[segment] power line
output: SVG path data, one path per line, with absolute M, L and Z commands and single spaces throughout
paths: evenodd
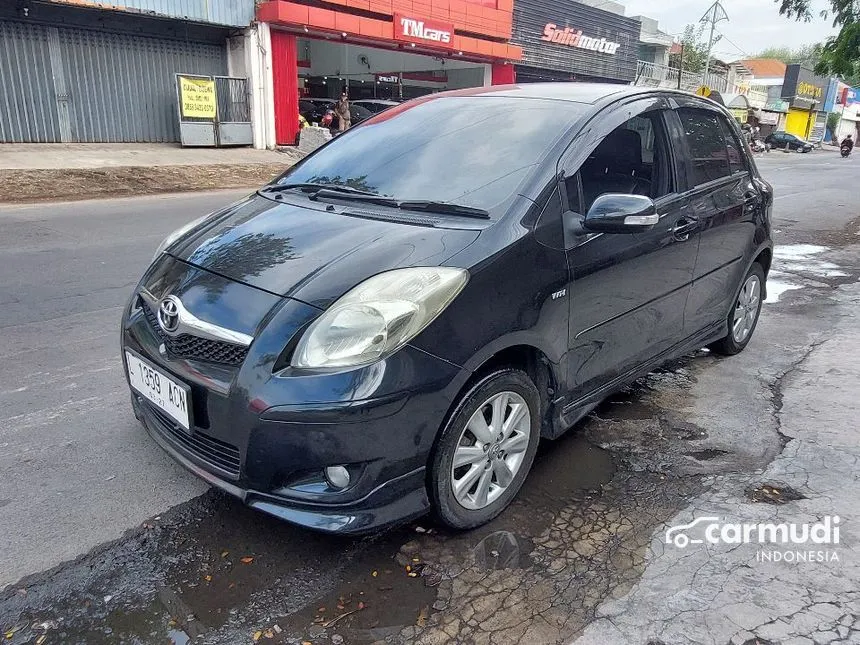
M 748 58 L 753 57 L 748 52 L 739 46 L 721 31 L 719 29 L 715 30 L 720 34 L 720 36 L 726 40 L 730 44 L 735 47 L 736 50 Z

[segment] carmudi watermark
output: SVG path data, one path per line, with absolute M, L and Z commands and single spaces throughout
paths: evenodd
M 665 543 L 683 549 L 696 544 L 721 545 L 760 544 L 763 548 L 756 553 L 756 562 L 827 562 L 840 561 L 836 548 L 840 543 L 840 518 L 836 516 L 825 516 L 821 521 L 813 523 L 742 523 L 722 521 L 719 517 L 698 517 L 691 523 L 669 527 L 665 535 Z

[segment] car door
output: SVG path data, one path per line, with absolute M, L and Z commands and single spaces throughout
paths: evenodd
M 785 147 L 787 141 L 784 133 L 780 132 L 775 132 L 777 133 L 773 133 L 772 138 L 771 144 L 772 148 L 781 149 Z
M 678 192 L 680 165 L 666 123 L 668 103 L 661 99 L 640 99 L 607 115 L 601 114 L 573 143 L 560 165 L 567 210 L 584 216 L 594 199 L 601 194 L 621 192 L 646 195 L 654 199 L 660 221 L 652 229 L 634 234 L 593 234 L 566 226 L 566 245 L 570 274 L 569 379 L 573 403 L 603 387 L 618 382 L 649 361 L 661 355 L 683 340 L 686 333 L 684 315 L 696 260 L 698 232 L 687 198 Z
M 722 111 L 707 104 L 690 101 L 676 110 L 675 117 L 683 134 L 681 144 L 686 150 L 688 186 L 687 197 L 700 229 L 698 255 L 686 315 L 688 327 L 694 333 L 705 334 L 724 321 L 746 267 L 745 258 L 751 248 L 755 231 L 755 213 L 763 206 L 762 196 L 753 181 L 745 149 L 741 144 L 737 130 Z

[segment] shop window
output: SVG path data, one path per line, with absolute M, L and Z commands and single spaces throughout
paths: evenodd
M 582 167 L 580 172 L 583 192 L 584 210 L 587 211 L 599 195 L 610 193 L 634 194 L 658 198 L 672 192 L 671 179 L 667 163 L 669 158 L 659 113 L 648 113 L 633 118 L 607 136 L 592 153 Z M 575 189 L 569 185 L 568 194 Z
M 688 109 L 679 109 L 678 113 L 685 131 L 692 159 L 693 172 L 691 180 L 691 187 L 701 185 L 724 177 L 728 177 L 731 173 L 728 156 L 728 151 L 719 119 L 716 114 L 704 110 Z

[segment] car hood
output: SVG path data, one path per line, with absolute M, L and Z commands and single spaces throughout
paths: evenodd
M 187 263 L 238 282 L 324 308 L 363 280 L 386 270 L 415 266 L 439 266 L 473 242 L 481 232 L 478 228 L 438 228 L 373 218 L 372 207 L 363 204 L 347 207 L 309 201 L 305 196 L 286 197 L 282 203 L 256 194 L 218 213 L 204 226 L 190 233 L 169 249 L 171 255 Z

